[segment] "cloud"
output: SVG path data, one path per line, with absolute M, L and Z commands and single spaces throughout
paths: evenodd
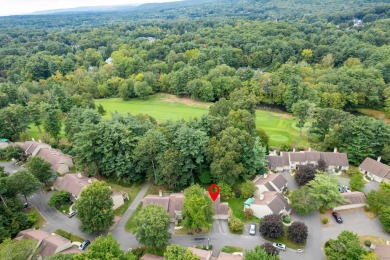
M 8 15 L 23 14 L 27 14 L 39 11 L 70 8 L 85 6 L 102 6 L 123 5 L 138 4 L 158 2 L 171 2 L 175 0 L 109 0 L 111 1 L 103 0 L 1 0 L 0 16 Z

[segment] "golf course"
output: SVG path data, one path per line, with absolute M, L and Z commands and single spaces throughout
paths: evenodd
M 199 117 L 208 112 L 208 108 L 212 103 L 201 102 L 192 100 L 187 98 L 179 98 L 173 95 L 158 93 L 146 99 L 133 99 L 128 101 L 124 101 L 120 98 L 99 99 L 95 100 L 96 105 L 101 104 L 107 112 L 105 117 L 111 117 L 112 113 L 117 112 L 121 114 L 125 114 L 129 113 L 134 115 L 139 114 L 148 114 L 153 117 L 159 122 L 163 122 L 169 120 L 189 119 Z M 269 146 L 280 146 L 284 144 L 292 144 L 296 146 L 307 146 L 306 132 L 300 138 L 299 130 L 295 125 L 296 120 L 292 118 L 291 114 L 257 110 L 256 113 L 256 123 L 257 127 L 264 129 L 270 138 Z

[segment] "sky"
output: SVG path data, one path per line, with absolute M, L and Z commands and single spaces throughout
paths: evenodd
M 14 15 L 21 14 L 27 14 L 39 11 L 70 8 L 86 6 L 93 6 L 116 5 L 124 5 L 149 3 L 166 2 L 171 2 L 176 0 L 108 0 L 110 1 L 104 0 L 0 0 L 0 16 Z

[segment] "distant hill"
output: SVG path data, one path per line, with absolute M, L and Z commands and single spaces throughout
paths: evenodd
M 35 15 L 40 15 L 49 14 L 64 13 L 85 12 L 105 12 L 122 11 L 126 11 L 131 10 L 141 5 L 136 5 L 132 4 L 134 5 L 125 5 L 105 6 L 88 6 L 72 8 L 47 10 L 39 11 L 37 11 L 30 14 Z

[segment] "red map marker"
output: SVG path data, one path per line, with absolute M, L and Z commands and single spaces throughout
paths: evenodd
M 208 189 L 209 194 L 213 201 L 215 201 L 219 195 L 220 193 L 220 189 L 218 185 L 216 184 L 211 184 Z

